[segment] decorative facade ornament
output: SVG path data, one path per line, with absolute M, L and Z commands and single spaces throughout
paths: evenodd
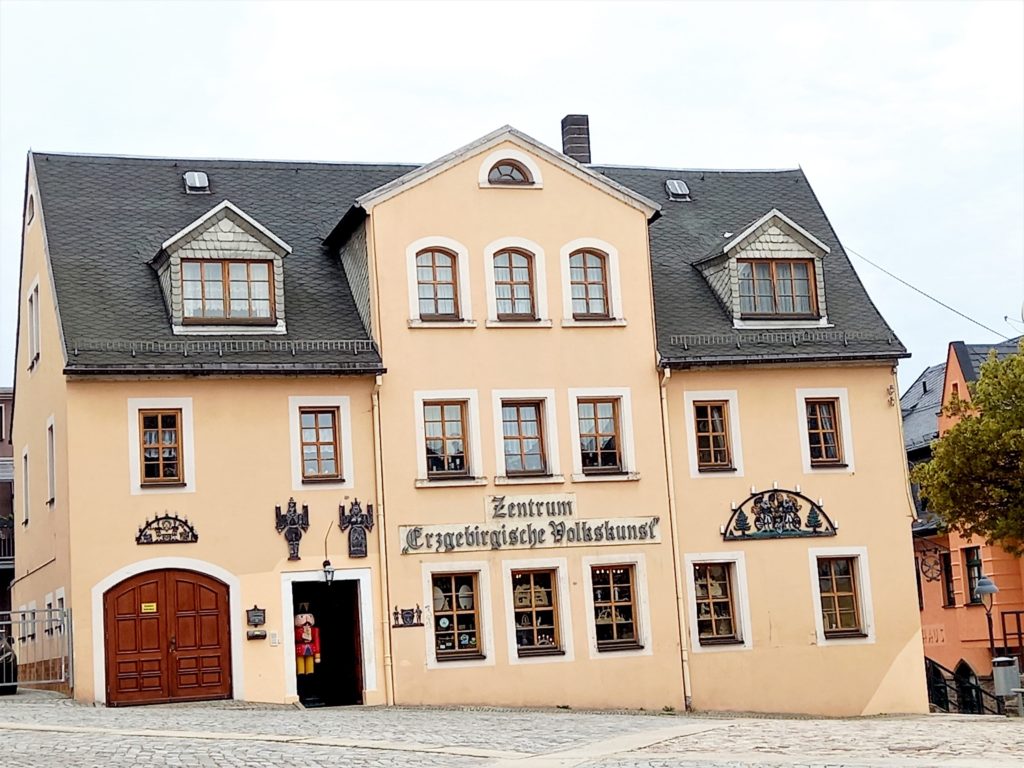
M 837 527 L 825 513 L 820 498 L 817 503 L 800 493 L 799 488 L 795 491 L 774 489 L 759 492 L 752 488 L 752 494 L 740 504 L 731 506 L 733 510 L 728 522 L 721 530 L 724 540 L 766 539 L 804 537 L 836 536 Z M 806 504 L 806 518 L 802 513 Z
M 290 561 L 299 560 L 299 546 L 303 533 L 308 530 L 309 522 L 308 505 L 302 505 L 302 510 L 299 514 L 294 498 L 290 498 L 286 513 L 282 514 L 280 505 L 275 507 L 276 532 L 283 533 L 288 544 Z
M 400 609 L 395 605 L 392 616 L 393 620 L 392 628 L 414 627 L 423 626 L 422 617 L 422 611 L 418 603 L 415 608 Z
M 367 556 L 367 532 L 373 530 L 373 505 L 367 503 L 365 513 L 359 501 L 355 499 L 351 504 L 347 513 L 344 505 L 339 505 L 339 527 L 343 532 L 349 530 L 348 546 L 350 558 L 363 558 Z
M 930 582 L 940 581 L 942 574 L 941 554 L 949 552 L 949 549 L 935 542 L 915 537 L 914 547 L 919 569 L 925 581 Z
M 139 545 L 181 543 L 194 543 L 198 541 L 198 535 L 196 531 L 186 518 L 182 518 L 176 515 L 165 513 L 145 522 L 138 530 L 135 542 Z

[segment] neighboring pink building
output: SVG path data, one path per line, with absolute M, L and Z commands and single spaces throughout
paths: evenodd
M 0 613 L 10 610 L 10 584 L 13 577 L 14 559 L 13 499 L 13 451 L 10 439 L 10 433 L 13 405 L 13 389 L 6 387 L 0 387 Z

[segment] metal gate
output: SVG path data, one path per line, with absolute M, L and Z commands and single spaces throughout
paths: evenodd
M 0 612 L 0 693 L 14 684 L 20 687 L 39 686 L 68 690 L 73 686 L 72 646 L 70 609 L 34 609 L 20 611 Z

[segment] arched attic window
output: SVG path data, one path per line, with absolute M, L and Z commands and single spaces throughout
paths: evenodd
M 502 159 L 495 163 L 488 173 L 487 181 L 491 184 L 516 185 L 530 185 L 534 183 L 530 173 L 523 164 L 511 159 Z

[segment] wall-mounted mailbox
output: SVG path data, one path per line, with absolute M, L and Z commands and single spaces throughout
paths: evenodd
M 246 634 L 248 640 L 263 640 L 267 638 L 267 630 L 248 630 Z

